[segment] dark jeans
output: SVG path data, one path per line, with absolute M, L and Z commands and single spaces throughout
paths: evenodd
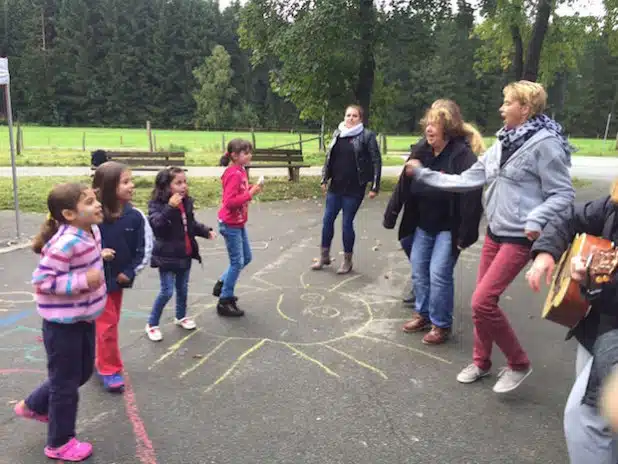
M 49 416 L 47 446 L 54 448 L 62 446 L 75 436 L 75 428 L 79 397 L 78 388 L 87 382 L 93 373 L 95 352 L 95 324 L 91 322 L 79 322 L 72 324 L 62 324 L 50 322 L 43 320 L 43 338 L 48 360 L 48 379 L 33 392 L 25 401 L 28 408 L 38 414 Z
M 322 238 L 321 244 L 322 248 L 330 248 L 334 235 L 334 223 L 340 211 L 343 210 L 342 231 L 344 252 L 349 253 L 353 252 L 355 237 L 353 222 L 357 212 L 363 200 L 363 196 L 350 196 L 328 192 L 326 198 L 325 210 L 323 219 Z
M 414 234 L 405 237 L 400 240 L 400 243 L 402 248 L 408 259 L 410 259 L 414 238 Z
M 245 227 L 239 228 L 231 227 L 221 222 L 219 226 L 220 230 L 220 234 L 224 237 L 228 253 L 230 263 L 229 267 L 221 277 L 223 284 L 220 298 L 225 299 L 234 297 L 235 286 L 241 271 L 245 267 L 252 261 L 252 254 L 250 244 Z
M 175 286 L 176 292 L 176 319 L 180 320 L 186 316 L 189 276 L 190 278 L 190 265 L 187 269 L 172 271 L 166 271 L 159 269 L 160 285 L 160 291 L 154 303 L 152 311 L 148 322 L 150 326 L 158 326 L 163 309 L 172 297 Z

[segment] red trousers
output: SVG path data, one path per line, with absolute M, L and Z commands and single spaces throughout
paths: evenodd
M 484 370 L 488 370 L 491 366 L 491 356 L 492 348 L 494 341 L 504 354 L 511 369 L 516 370 L 524 370 L 528 368 L 530 363 L 526 353 L 521 346 L 506 316 L 498 305 L 499 298 L 506 289 L 517 276 L 530 259 L 530 248 L 523 245 L 504 243 L 496 243 L 490 237 L 486 235 L 482 250 L 477 279 L 477 285 L 472 297 L 471 303 L 474 327 L 474 336 L 473 359 L 475 365 Z
M 121 289 L 120 291 L 108 293 L 105 308 L 102 314 L 96 321 L 96 356 L 95 365 L 99 374 L 104 375 L 110 375 L 122 372 L 123 366 L 120 353 L 118 335 L 118 324 L 119 324 L 123 293 Z

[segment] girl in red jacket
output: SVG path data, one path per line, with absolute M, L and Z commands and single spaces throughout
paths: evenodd
M 245 226 L 248 216 L 248 205 L 252 198 L 261 191 L 261 183 L 249 186 L 248 177 L 244 166 L 250 162 L 253 147 L 250 142 L 240 139 L 234 139 L 229 142 L 226 153 L 221 159 L 221 165 L 227 166 L 222 176 L 223 195 L 222 202 L 218 215 L 220 234 L 224 237 L 230 262 L 230 266 L 214 286 L 213 295 L 219 298 L 217 309 L 218 315 L 226 317 L 239 317 L 244 315 L 244 311 L 238 308 L 237 299 L 234 295 L 234 289 L 241 270 L 249 264 L 252 258 L 251 249 Z

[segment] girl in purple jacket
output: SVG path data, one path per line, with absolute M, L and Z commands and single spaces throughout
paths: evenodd
M 176 311 L 175 324 L 186 330 L 194 330 L 196 326 L 195 321 L 186 315 L 188 287 L 192 259 L 201 261 L 196 235 L 213 240 L 217 234 L 210 228 L 195 220 L 193 206 L 193 200 L 189 195 L 187 180 L 184 170 L 176 167 L 171 167 L 161 171 L 157 174 L 151 200 L 149 204 L 149 219 L 155 238 L 151 262 L 151 266 L 159 269 L 160 283 L 160 291 L 153 305 L 152 311 L 145 329 L 147 335 L 151 341 L 162 341 L 162 335 L 159 325 L 161 314 L 176 288 Z

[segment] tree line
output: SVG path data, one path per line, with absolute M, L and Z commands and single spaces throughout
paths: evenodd
M 482 0 L 476 12 L 468 0 L 458 0 L 455 9 L 450 0 L 391 0 L 386 7 L 372 0 L 295 0 L 249 0 L 244 6 L 237 2 L 221 11 L 216 0 L 6 0 L 0 27 L 1 54 L 9 58 L 14 114 L 21 122 L 48 125 L 139 127 L 148 119 L 155 127 L 211 129 L 245 128 L 315 130 L 324 122 L 330 128 L 339 121 L 346 103 L 356 102 L 366 107 L 371 127 L 391 133 L 416 131 L 424 110 L 437 98 L 451 98 L 459 103 L 466 118 L 488 133 L 501 125 L 497 110 L 502 99 L 501 88 L 508 82 L 521 77 L 545 83 L 549 93 L 549 114 L 555 116 L 572 136 L 603 137 L 608 114 L 618 112 L 618 0 L 605 0 L 606 15 L 601 18 L 556 13 L 561 0 Z M 614 136 L 618 123 L 611 126 Z

